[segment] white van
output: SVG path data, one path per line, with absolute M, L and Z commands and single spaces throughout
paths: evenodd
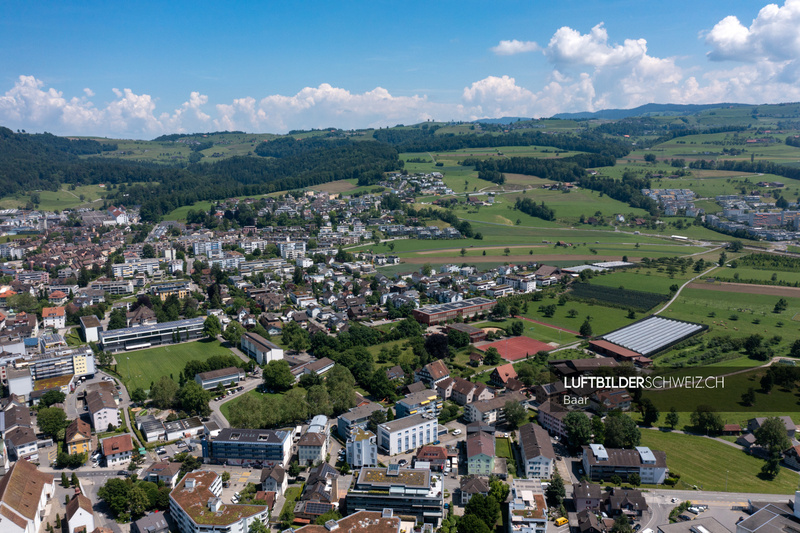
M 639 533 L 653 533 L 653 530 L 650 528 L 648 528 L 644 530 Z

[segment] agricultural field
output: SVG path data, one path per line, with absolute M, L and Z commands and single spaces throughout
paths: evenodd
M 690 415 L 698 405 L 711 405 L 717 408 L 724 423 L 737 424 L 745 428 L 748 420 L 755 417 L 764 417 L 780 415 L 788 415 L 796 422 L 800 422 L 800 401 L 796 391 L 775 387 L 768 395 L 761 390 L 760 379 L 766 373 L 764 369 L 737 366 L 748 362 L 738 360 L 732 364 L 728 361 L 697 369 L 681 369 L 674 372 L 670 371 L 669 375 L 724 375 L 724 387 L 688 390 L 684 388 L 676 388 L 658 391 L 647 391 L 642 395 L 652 400 L 661 412 L 661 417 L 656 425 L 666 427 L 665 414 L 673 407 L 678 411 L 680 420 L 675 428 L 680 430 L 688 429 L 691 424 Z M 741 401 L 741 395 L 750 388 L 755 389 L 756 399 L 754 405 L 748 406 Z
M 682 274 L 678 270 L 672 279 L 664 272 L 658 272 L 658 269 L 640 268 L 633 268 L 597 275 L 588 281 L 593 285 L 618 288 L 623 287 L 628 290 L 651 292 L 665 295 L 669 294 L 671 286 L 676 284 L 681 285 L 686 280 L 696 275 L 692 270 L 688 270 L 686 274 Z
M 749 455 L 727 444 L 703 437 L 664 432 L 653 430 L 642 430 L 641 445 L 667 452 L 667 464 L 671 472 L 681 474 L 681 484 L 675 488 L 688 489 L 695 485 L 706 491 L 723 491 L 774 494 L 788 494 L 795 490 L 797 483 L 797 475 L 783 468 L 777 477 L 771 481 L 760 478 L 759 474 L 764 461 Z M 725 467 L 719 465 L 730 465 L 730 470 Z
M 739 266 L 736 268 L 727 268 L 722 271 L 716 271 L 708 276 L 715 279 L 740 283 L 752 283 L 757 284 L 761 283 L 770 284 L 784 283 L 788 285 L 800 286 L 800 272 L 788 272 L 777 270 L 768 270 Z
M 758 294 L 746 294 L 739 292 L 727 292 L 686 287 L 669 307 L 661 316 L 710 325 L 709 335 L 716 336 L 727 335 L 742 337 L 753 334 L 759 334 L 767 338 L 777 334 L 783 338 L 774 348 L 777 354 L 785 353 L 786 348 L 797 336 L 800 329 L 800 298 L 785 296 L 788 306 L 786 310 L 778 314 L 773 312 L 775 304 L 781 296 Z
M 199 360 L 204 361 L 215 355 L 232 355 L 231 351 L 216 340 L 200 340 L 190 342 L 116 354 L 116 374 L 124 382 L 127 389 L 132 390 L 140 387 L 146 391 L 150 389 L 150 384 L 165 376 L 172 376 L 177 381 L 179 375 L 183 370 L 187 362 L 191 360 Z
M 628 318 L 628 310 L 584 302 L 568 300 L 563 306 L 557 304 L 557 300 L 547 298 L 539 302 L 528 302 L 528 312 L 523 312 L 521 316 L 560 328 L 578 332 L 582 324 L 587 317 L 591 317 L 590 321 L 594 335 L 602 335 L 632 323 L 635 319 Z M 551 317 L 545 317 L 543 312 L 539 311 L 539 306 L 546 305 L 556 304 L 555 314 Z M 530 323 L 526 323 L 526 334 L 529 326 L 533 327 L 534 337 L 541 340 L 539 331 L 543 327 Z M 638 314 L 636 318 L 641 318 L 643 314 Z
M 278 137 L 274 134 L 232 133 L 228 134 L 205 135 L 201 134 L 188 135 L 175 141 L 113 140 L 100 138 L 94 138 L 97 142 L 106 143 L 115 142 L 119 148 L 115 151 L 102 152 L 99 157 L 127 160 L 143 161 L 170 164 L 188 162 L 189 156 L 193 153 L 191 149 L 192 144 L 210 141 L 214 143 L 212 147 L 198 152 L 203 155 L 205 163 L 236 156 L 252 155 L 254 149 L 260 142 Z M 98 157 L 96 154 L 83 157 Z
M 667 301 L 668 297 L 662 294 L 651 292 L 638 291 L 625 288 L 581 283 L 577 283 L 572 285 L 569 291 L 570 297 L 583 301 L 596 301 L 599 305 L 608 304 L 618 306 L 625 306 L 639 312 L 645 312 Z

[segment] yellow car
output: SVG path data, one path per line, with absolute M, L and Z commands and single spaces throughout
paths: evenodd
M 556 519 L 555 524 L 557 526 L 562 526 L 568 523 L 568 519 L 564 517 L 559 517 L 561 518 Z

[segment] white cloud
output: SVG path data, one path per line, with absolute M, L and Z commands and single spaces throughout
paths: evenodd
M 546 56 L 554 63 L 558 65 L 574 65 L 598 68 L 622 65 L 641 58 L 646 55 L 646 39 L 626 39 L 623 45 L 609 45 L 607 31 L 601 23 L 592 28 L 589 34 L 582 34 L 578 31 L 565 26 L 557 30 L 551 39 L 545 51 Z
M 512 55 L 529 52 L 533 52 L 541 50 L 541 48 L 535 41 L 520 41 L 515 39 L 513 40 L 501 40 L 499 44 L 491 49 L 496 55 Z
M 706 43 L 712 48 L 708 55 L 710 59 L 716 61 L 731 60 L 748 62 L 767 61 L 781 62 L 794 60 L 800 56 L 800 34 L 797 30 L 800 25 L 800 0 L 786 0 L 782 8 L 775 4 L 769 4 L 762 8 L 749 27 L 744 26 L 736 16 L 727 16 L 715 25 L 708 33 L 705 38 Z

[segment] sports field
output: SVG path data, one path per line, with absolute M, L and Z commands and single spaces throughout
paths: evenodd
M 503 359 L 510 362 L 516 361 L 534 355 L 540 351 L 549 351 L 555 348 L 550 345 L 525 336 L 507 338 L 478 348 L 484 352 L 491 347 L 497 349 Z
M 139 387 L 147 391 L 152 383 L 164 376 L 172 376 L 176 383 L 180 374 L 188 361 L 193 360 L 199 360 L 204 361 L 215 355 L 232 355 L 231 351 L 216 340 L 202 340 L 172 345 L 115 354 L 117 374 L 122 379 L 129 391 Z

